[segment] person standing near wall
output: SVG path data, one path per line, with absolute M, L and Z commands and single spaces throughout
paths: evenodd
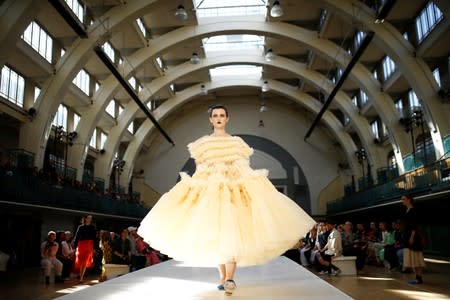
M 403 268 L 413 268 L 415 275 L 415 279 L 408 281 L 409 284 L 422 284 L 423 280 L 422 276 L 425 263 L 423 254 L 424 240 L 423 235 L 418 227 L 419 217 L 418 212 L 414 206 L 414 200 L 409 194 L 404 194 L 401 198 L 401 202 L 407 209 L 402 219 L 404 231 L 403 232 L 405 244 L 406 243 L 403 254 Z

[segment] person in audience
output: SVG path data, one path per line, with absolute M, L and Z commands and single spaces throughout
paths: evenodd
M 2 282 L 6 277 L 6 272 L 8 267 L 8 263 L 10 259 L 11 256 L 7 253 L 3 251 L 2 247 L 0 245 L 0 282 Z
M 129 226 L 131 227 L 128 227 L 128 238 L 130 241 L 130 249 L 131 257 L 130 272 L 138 270 L 144 268 L 147 260 L 145 254 L 138 250 L 137 247 L 136 242 L 138 238 L 137 229 L 137 228 L 133 226 Z
M 315 224 L 311 229 L 306 235 L 304 239 L 303 246 L 299 249 L 300 253 L 300 261 L 302 266 L 307 267 L 311 265 L 312 264 L 311 259 L 311 254 L 315 246 L 316 241 L 317 237 L 317 232 L 318 224 Z
M 343 232 L 341 233 L 342 245 L 342 254 L 345 256 L 354 256 L 356 255 L 356 251 L 354 245 L 355 239 L 355 235 L 353 231 L 353 225 L 350 221 L 346 221 L 343 226 Z
M 316 241 L 315 247 L 310 255 L 314 258 L 311 261 L 311 263 L 317 266 L 317 270 L 320 271 L 318 272 L 323 271 L 321 265 L 317 262 L 316 258 L 318 253 L 322 251 L 322 250 L 325 246 L 327 242 L 330 232 L 327 228 L 326 224 L 324 222 L 320 222 L 318 225 L 318 233 Z
M 336 276 L 342 271 L 332 263 L 332 258 L 342 255 L 342 245 L 341 234 L 335 227 L 335 222 L 331 220 L 326 221 L 327 230 L 331 233 L 329 233 L 326 245 L 317 253 L 317 260 L 320 265 L 324 266 L 328 274 Z
M 79 271 L 80 282 L 84 281 L 84 276 L 87 268 L 91 268 L 93 265 L 94 250 L 94 246 L 96 238 L 96 229 L 92 222 L 92 215 L 86 215 L 83 220 L 84 223 L 79 226 L 75 235 L 74 241 L 74 245 L 76 249 L 75 262 L 75 266 Z
M 61 243 L 62 253 L 62 258 L 63 268 L 62 275 L 64 279 L 69 278 L 70 278 L 70 275 L 74 261 L 75 255 L 75 251 L 72 246 L 72 233 L 69 231 L 65 231 L 64 234 L 64 239 Z
M 380 252 L 387 244 L 387 240 L 390 233 L 386 222 L 380 222 L 379 225 L 379 234 L 381 237 L 379 241 L 374 241 L 369 248 L 369 252 L 368 256 L 373 258 L 375 259 L 375 263 L 377 266 L 381 266 L 383 264 L 381 259 L 380 258 Z
M 128 238 L 128 231 L 127 229 L 123 229 L 120 234 L 119 238 L 114 241 L 113 246 L 112 253 L 113 251 L 112 262 L 114 264 L 118 264 L 129 265 L 130 263 L 131 250 L 130 241 Z
M 136 250 L 140 253 L 144 254 L 146 258 L 146 262 L 145 266 L 149 266 L 160 263 L 161 261 L 157 253 L 157 251 L 152 248 L 151 248 L 149 244 L 145 242 L 141 236 L 137 235 L 136 242 Z
M 372 221 L 371 223 L 370 221 L 369 229 L 366 233 L 367 247 L 367 262 L 370 263 L 375 263 L 376 265 L 376 258 L 374 250 L 374 244 L 381 241 L 381 239 L 379 229 L 376 222 Z
M 396 220 L 398 221 L 393 222 L 394 234 L 394 244 L 393 246 L 397 259 L 398 270 L 402 272 L 406 272 L 406 269 L 403 268 L 403 253 L 405 245 L 404 237 L 403 233 L 404 231 L 404 227 L 402 223 L 400 220 Z
M 107 273 L 105 265 L 107 264 L 111 264 L 112 263 L 113 251 L 113 241 L 112 241 L 110 232 L 109 232 L 105 230 L 101 230 L 100 233 L 100 242 L 99 246 L 102 252 L 102 272 L 99 279 L 100 282 L 105 281 L 107 278 Z
M 365 228 L 363 223 L 357 223 L 355 234 L 354 245 L 355 254 L 357 258 L 356 261 L 356 266 L 357 270 L 361 271 L 363 268 L 366 260 L 367 254 L 367 248 L 368 244 L 366 232 Z
M 65 232 L 63 231 L 57 231 L 56 234 L 56 239 L 55 241 L 58 245 L 58 250 L 56 256 L 57 259 L 63 263 L 63 267 L 62 278 L 65 279 L 66 279 L 64 272 L 65 271 L 64 268 L 65 259 L 62 253 L 62 244 L 61 244 L 65 239 Z
M 387 272 L 391 272 L 390 271 L 398 266 L 396 252 L 394 247 L 395 241 L 395 234 L 391 226 L 390 226 L 386 223 L 387 232 L 385 240 L 385 246 L 380 251 L 380 256 L 379 254 L 380 259 L 384 265 Z
M 408 281 L 409 284 L 423 284 L 423 279 L 422 277 L 425 264 L 423 253 L 423 249 L 425 242 L 423 236 L 423 234 L 418 226 L 419 218 L 418 212 L 414 206 L 414 199 L 409 194 L 404 194 L 401 198 L 402 204 L 406 207 L 406 211 L 402 219 L 404 226 L 404 237 L 406 242 L 403 255 L 404 260 L 403 265 L 404 267 L 413 269 L 415 274 L 415 279 Z
M 53 231 L 49 231 L 47 235 L 47 239 L 41 243 L 41 265 L 45 272 L 45 283 L 48 284 L 50 283 L 50 279 L 51 269 L 54 268 L 55 272 L 55 283 L 61 283 L 65 281 L 61 278 L 62 273 L 63 265 L 61 261 L 57 259 L 56 255 L 58 251 L 59 246 L 56 240 L 56 233 Z

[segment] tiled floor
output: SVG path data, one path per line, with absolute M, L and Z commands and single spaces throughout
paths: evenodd
M 427 261 L 428 269 L 424 276 L 425 284 L 417 286 L 407 285 L 407 280 L 411 278 L 412 274 L 404 274 L 397 272 L 386 273 L 384 268 L 369 266 L 357 276 L 346 276 L 330 277 L 326 275 L 317 275 L 322 279 L 351 297 L 355 299 L 386 300 L 417 299 L 450 299 L 450 262 L 437 262 Z M 1 276 L 0 289 L 0 299 L 17 300 L 25 299 L 36 300 L 52 299 L 66 295 L 73 295 L 65 298 L 78 299 L 91 299 L 86 292 L 74 293 L 98 283 L 95 276 L 89 276 L 83 285 L 74 280 L 67 281 L 63 284 L 51 284 L 45 287 L 43 275 L 39 269 L 29 269 L 24 271 L 14 271 L 6 276 Z M 251 272 L 238 268 L 237 278 L 239 292 L 234 293 L 235 298 L 258 299 L 281 299 L 288 286 L 284 287 L 284 280 L 289 281 L 289 274 L 286 274 L 287 268 L 297 268 L 289 262 L 290 266 L 272 266 L 269 273 L 263 268 L 259 267 Z M 309 297 L 319 284 L 319 289 L 327 289 L 327 284 L 317 279 L 316 275 L 305 271 L 302 278 L 308 280 L 302 282 L 300 276 L 295 287 L 301 296 L 286 298 L 291 299 L 324 299 L 331 300 L 331 298 Z M 200 276 L 196 281 L 196 288 L 203 289 L 211 289 L 211 291 L 196 299 L 212 299 L 223 298 L 215 289 L 215 283 L 211 281 L 211 276 L 215 277 L 215 270 L 199 270 L 195 276 Z M 139 274 L 131 274 L 119 279 L 116 284 L 121 284 L 127 290 L 138 288 L 144 291 L 149 291 L 148 282 L 133 278 Z M 111 280 L 97 286 L 94 290 L 104 285 L 110 287 L 103 290 L 102 294 L 96 296 L 92 299 L 126 299 L 113 291 L 114 281 Z M 278 291 L 259 285 L 251 286 L 251 281 L 274 276 L 270 273 L 278 274 L 279 282 L 268 283 L 278 288 Z M 144 270 L 141 277 L 148 279 L 150 273 L 165 272 L 170 271 L 166 265 L 150 267 L 154 270 Z M 192 293 L 184 293 L 177 299 L 188 299 Z M 270 297 L 275 292 L 279 293 L 276 298 Z M 149 295 L 148 299 L 158 299 Z M 204 280 L 199 278 L 206 275 Z M 181 278 L 183 282 L 187 278 Z M 128 279 L 124 285 L 124 279 Z

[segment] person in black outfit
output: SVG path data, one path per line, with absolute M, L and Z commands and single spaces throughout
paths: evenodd
M 423 253 L 424 242 L 423 235 L 419 229 L 418 223 L 419 219 L 418 212 L 413 206 L 414 202 L 413 198 L 409 195 L 405 194 L 401 198 L 401 202 L 407 209 L 401 221 L 402 221 L 404 230 L 403 233 L 405 244 L 404 252 L 403 256 L 404 260 L 403 264 L 405 268 L 412 268 L 415 273 L 415 279 L 407 282 L 410 284 L 422 284 L 423 282 L 422 273 L 423 275 L 423 269 L 425 265 Z
M 88 215 L 84 218 L 84 222 L 79 226 L 76 233 L 74 241 L 74 246 L 76 249 L 75 268 L 79 270 L 80 281 L 83 281 L 86 269 L 93 266 L 94 246 L 96 239 L 96 229 L 94 225 L 92 225 L 92 215 Z
M 128 265 L 130 264 L 131 250 L 130 240 L 126 237 L 128 237 L 128 230 L 124 228 L 120 234 L 120 237 L 116 239 L 113 243 L 113 250 L 112 263 L 115 264 L 119 264 Z

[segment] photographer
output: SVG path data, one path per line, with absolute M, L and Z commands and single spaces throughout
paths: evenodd
M 46 239 L 41 245 L 41 265 L 43 269 L 44 267 L 45 273 L 45 280 L 46 284 L 50 284 L 50 277 L 52 266 L 55 270 L 55 283 L 60 283 L 64 282 L 61 276 L 62 272 L 63 264 L 56 257 L 59 245 L 55 240 L 56 238 L 56 233 L 53 231 L 49 231 Z

